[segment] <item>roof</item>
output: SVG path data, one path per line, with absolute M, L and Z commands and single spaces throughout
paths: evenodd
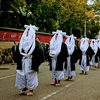
M 0 27 L 0 30 L 7 30 L 14 31 L 18 31 L 23 32 L 25 30 L 23 29 L 14 28 L 6 27 Z M 53 35 L 50 33 L 42 32 L 38 32 L 38 30 L 36 33 L 48 35 Z

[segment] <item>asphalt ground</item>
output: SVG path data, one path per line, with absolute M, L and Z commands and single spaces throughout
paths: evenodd
M 52 78 L 51 73 L 49 70 L 49 67 L 48 62 L 41 63 L 38 75 L 38 80 L 39 84 L 37 88 L 33 91 L 33 96 L 19 95 L 20 91 L 14 86 L 15 84 L 16 67 L 16 63 L 15 65 L 9 64 L 0 65 L 0 100 L 100 100 L 100 69 L 94 70 L 93 68 L 89 71 L 88 75 L 81 75 L 80 72 L 77 67 L 78 65 L 77 63 L 76 66 L 76 77 L 73 77 L 73 81 L 65 81 L 66 78 L 61 81 L 61 85 L 58 87 L 50 85 L 50 83 L 54 81 Z

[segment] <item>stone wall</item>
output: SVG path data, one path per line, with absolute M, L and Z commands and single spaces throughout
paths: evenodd
M 0 64 L 4 64 L 11 63 L 13 62 L 12 55 L 12 51 L 11 50 L 13 43 L 14 42 L 2 42 L 1 40 L 0 45 Z
M 13 59 L 12 58 L 12 53 L 11 48 L 7 48 L 0 51 L 0 64 L 3 64 L 12 63 Z

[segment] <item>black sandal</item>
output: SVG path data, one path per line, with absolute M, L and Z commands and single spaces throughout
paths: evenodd
M 25 88 L 21 90 L 20 95 L 26 95 L 26 90 L 28 90 L 26 86 Z
M 26 95 L 26 92 L 25 91 L 21 91 L 20 94 L 21 95 Z

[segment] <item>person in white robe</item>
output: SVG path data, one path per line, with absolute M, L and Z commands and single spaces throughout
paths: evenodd
M 98 68 L 100 68 L 100 39 L 97 39 L 97 43 L 98 49 Z
M 89 70 L 89 66 L 90 68 L 89 63 L 89 62 L 91 58 L 92 55 L 94 54 L 92 50 L 89 46 L 89 39 L 87 37 L 83 37 L 80 41 L 80 46 L 78 47 L 80 47 L 78 52 L 79 58 L 79 64 L 78 69 L 82 71 L 81 72 L 80 74 L 86 74 L 87 75 Z
M 51 57 L 50 66 L 52 68 L 50 68 L 52 71 L 52 78 L 55 79 L 55 82 L 51 83 L 51 85 L 60 86 L 60 82 L 63 78 L 64 79 L 63 64 L 66 59 L 66 58 L 68 54 L 67 53 L 67 49 L 65 43 L 63 43 L 63 34 L 67 34 L 66 33 L 61 31 L 62 30 L 58 30 L 55 32 L 51 32 L 55 35 L 51 38 L 50 42 L 50 46 L 49 55 Z
M 92 39 L 90 45 L 90 46 L 94 52 L 94 55 L 93 55 L 91 60 L 90 63 L 91 66 L 94 67 L 95 70 L 98 66 L 98 54 L 97 56 L 98 52 L 98 47 L 95 39 Z
M 73 35 L 73 34 L 69 36 L 67 36 L 67 38 L 65 42 L 65 43 L 67 47 L 68 52 L 68 56 L 65 62 L 64 76 L 69 78 L 66 79 L 67 81 L 72 80 L 72 77 L 76 76 L 75 68 L 75 64 L 77 61 L 77 50 L 75 44 L 75 39 Z
M 35 40 L 36 36 L 35 32 L 37 31 L 35 30 L 39 30 L 37 29 L 39 28 L 34 25 L 25 25 L 25 29 L 26 28 L 22 35 L 22 36 L 18 45 L 18 47 L 16 51 L 17 57 L 17 63 L 16 74 L 15 87 L 21 90 L 20 94 L 22 95 L 27 94 L 25 95 L 32 96 L 33 94 L 33 90 L 37 88 L 36 87 L 38 86 L 38 79 L 37 74 L 38 68 L 43 61 L 41 57 L 41 52 L 42 53 L 40 49 L 38 49 L 39 47 L 38 45 L 40 44 Z M 38 53 L 39 55 L 40 57 L 38 57 Z M 28 92 L 25 91 L 28 90 Z

